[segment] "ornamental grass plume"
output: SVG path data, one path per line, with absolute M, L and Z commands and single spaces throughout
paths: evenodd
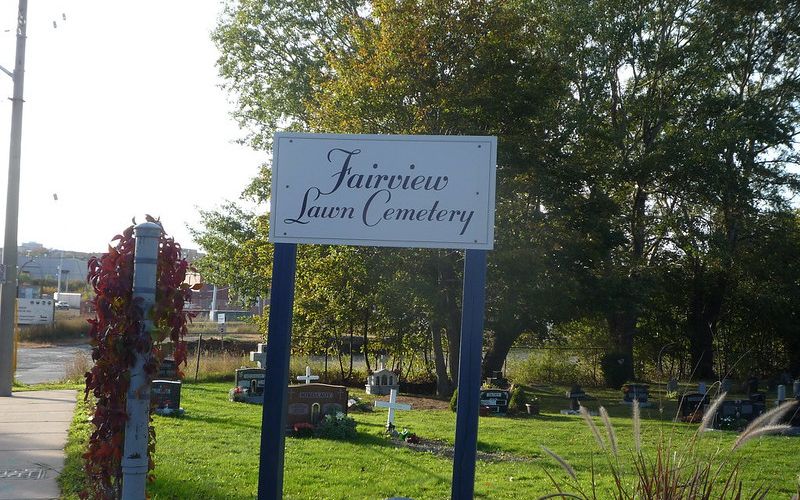
M 545 470 L 557 492 L 539 498 L 575 498 L 590 500 L 609 498 L 655 500 L 687 500 L 721 498 L 736 500 L 766 498 L 770 488 L 759 487 L 749 494 L 743 492 L 744 484 L 740 474 L 741 460 L 731 462 L 718 450 L 709 456 L 700 458 L 695 447 L 700 431 L 710 427 L 714 415 L 724 399 L 723 393 L 710 407 L 698 430 L 687 443 L 678 448 L 662 434 L 652 458 L 641 450 L 641 417 L 638 402 L 634 402 L 632 416 L 634 445 L 630 454 L 620 453 L 614 428 L 608 413 L 603 406 L 599 410 L 608 435 L 609 446 L 607 447 L 587 409 L 581 406 L 581 414 L 601 449 L 605 453 L 613 482 L 608 489 L 598 490 L 598 480 L 593 461 L 591 467 L 591 479 L 589 484 L 581 484 L 573 467 L 562 457 L 542 445 L 543 450 L 557 462 L 570 478 L 561 483 Z M 787 426 L 776 424 L 794 405 L 784 405 L 780 409 L 772 410 L 758 419 L 745 430 L 734 445 L 733 450 L 759 436 L 784 430 Z M 624 459 L 627 455 L 631 460 L 627 464 Z
M 581 405 L 579 408 L 582 417 L 589 427 L 598 445 L 601 449 L 605 450 L 605 445 L 602 438 L 600 433 L 596 425 L 592 419 L 587 408 Z
M 732 447 L 732 451 L 737 449 L 749 440 L 767 434 L 786 432 L 791 426 L 778 424 L 798 403 L 791 403 L 778 406 L 754 419 L 744 430 L 737 439 Z
M 722 392 L 712 403 L 705 412 L 700 425 L 697 431 L 699 434 L 710 428 L 719 407 L 728 393 Z

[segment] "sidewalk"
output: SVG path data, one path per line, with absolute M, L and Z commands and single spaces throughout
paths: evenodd
M 63 467 L 64 457 L 63 449 L 66 442 L 68 429 L 73 417 L 76 400 L 76 390 L 41 391 L 15 392 L 11 397 L 0 397 L 0 500 L 57 499 L 60 493 L 56 480 Z

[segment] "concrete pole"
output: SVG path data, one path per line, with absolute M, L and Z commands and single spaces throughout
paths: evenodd
M 149 418 L 150 402 L 150 382 L 143 368 L 151 353 L 137 353 L 134 365 L 131 369 L 130 383 L 127 394 L 126 410 L 128 415 L 125 431 L 124 451 L 122 461 L 123 483 L 122 500 L 144 500 L 148 467 Z M 158 246 L 161 229 L 157 224 L 148 222 L 136 225 L 134 229 L 135 247 L 133 289 L 133 297 L 142 299 L 143 324 L 140 336 L 149 337 L 152 327 L 152 322 L 149 315 L 155 301 Z
M 19 0 L 17 27 L 15 66 L 12 73 L 1 67 L 0 68 L 13 79 L 12 116 L 10 142 L 4 247 L 2 264 L 6 272 L 0 288 L 0 396 L 10 396 L 13 382 L 15 346 L 14 338 L 15 326 L 17 278 L 17 235 L 19 203 L 19 191 L 24 75 L 26 36 L 27 0 Z

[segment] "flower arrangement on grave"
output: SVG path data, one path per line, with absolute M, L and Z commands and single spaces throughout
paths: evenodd
M 141 308 L 132 294 L 135 241 L 133 225 L 113 238 L 114 246 L 110 246 L 107 254 L 89 259 L 87 280 L 94 289 L 95 297 L 92 301 L 96 316 L 89 320 L 93 367 L 86 374 L 85 397 L 93 396 L 95 401 L 92 419 L 93 429 L 84 458 L 84 466 L 88 479 L 87 490 L 81 494 L 92 498 L 118 498 L 121 493 L 122 478 L 121 461 L 123 453 L 129 371 L 138 352 L 146 354 L 145 372 L 152 381 L 164 356 L 161 347 L 168 339 L 174 347 L 173 356 L 177 366 L 186 361 L 186 346 L 182 339 L 187 332 L 186 323 L 195 315 L 184 310 L 184 303 L 190 298 L 192 289 L 200 289 L 198 285 L 192 287 L 184 283 L 189 265 L 181 256 L 181 247 L 161 229 L 158 253 L 156 295 L 151 314 L 152 328 L 150 338 L 140 335 L 144 320 Z M 148 453 L 152 456 L 155 446 L 155 433 L 152 423 L 152 411 L 151 407 Z M 161 225 L 159 221 L 147 215 L 147 221 Z M 151 471 L 154 465 L 151 458 L 149 465 Z M 178 369 L 178 378 L 183 376 Z
M 314 437 L 315 432 L 315 426 L 310 423 L 306 422 L 299 422 L 293 425 L 294 436 L 300 438 Z
M 229 401 L 236 402 L 243 402 L 245 396 L 244 389 L 238 386 L 229 390 Z
M 353 418 L 348 416 L 341 412 L 336 412 L 338 413 L 325 415 L 317 425 L 315 433 L 317 437 L 332 439 L 353 439 L 357 437 L 356 426 L 356 422 Z
M 417 444 L 420 442 L 420 438 L 417 435 L 406 428 L 401 431 L 396 433 L 398 438 L 408 443 L 413 444 Z

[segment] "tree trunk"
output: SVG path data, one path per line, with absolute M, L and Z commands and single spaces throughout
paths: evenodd
M 363 331 L 363 351 L 367 370 L 368 374 L 371 370 L 371 368 L 368 353 L 368 329 L 369 313 L 368 310 L 365 314 L 364 326 Z
M 695 267 L 692 287 L 687 315 L 687 334 L 690 346 L 690 357 L 695 378 L 710 380 L 715 379 L 714 368 L 714 335 L 721 311 L 723 297 L 726 287 L 724 278 L 718 278 L 716 283 L 708 287 L 709 275 L 697 264 Z
M 512 332 L 498 332 L 494 333 L 494 338 L 484 358 L 482 372 L 484 378 L 492 377 L 496 371 L 501 371 L 508 354 L 514 342 L 519 335 Z
M 616 352 L 625 355 L 625 361 L 624 366 L 627 380 L 635 380 L 635 372 L 633 362 L 633 343 L 636 330 L 637 316 L 633 311 L 627 310 L 623 310 L 611 314 L 608 318 L 608 323 L 611 342 Z
M 452 392 L 452 385 L 450 379 L 448 378 L 442 346 L 441 327 L 434 324 L 432 327 L 433 349 L 434 353 L 434 361 L 437 383 L 437 396 L 444 397 L 449 396 Z

